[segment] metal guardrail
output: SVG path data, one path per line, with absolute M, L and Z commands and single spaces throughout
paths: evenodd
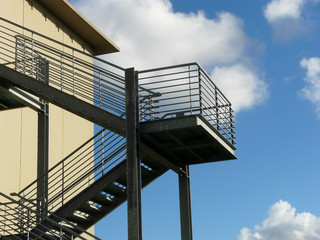
M 41 80 L 47 75 L 49 80 L 49 84 L 59 89 L 64 92 L 91 103 L 117 116 L 121 116 L 125 117 L 125 106 L 124 69 L 118 66 L 76 49 L 9 21 L 0 17 L 0 63 L 36 79 Z
M 92 104 L 121 118 L 125 118 L 125 69 L 95 57 L 4 19 L 0 17 L 0 63 L 40 81 L 49 80 L 50 85 L 60 90 Z M 140 122 L 158 120 L 193 115 L 201 115 L 228 141 L 234 146 L 235 142 L 235 135 L 234 116 L 231 104 L 206 73 L 196 62 L 168 67 L 146 70 L 138 72 L 139 85 L 140 117 Z M 40 205 L 37 201 L 37 188 L 38 182 L 46 178 L 48 183 L 48 195 L 45 200 L 45 207 L 50 213 L 55 212 L 78 193 L 103 176 L 115 166 L 126 159 L 126 139 L 108 130 L 102 130 L 58 163 L 42 176 L 17 194 L 28 200 L 20 207 L 22 211 L 8 205 L 3 205 L 12 212 L 5 218 L 11 223 L 5 226 L 8 230 L 2 230 L 3 222 L 0 217 L 0 230 L 9 233 L 19 230 L 19 226 L 11 218 L 18 216 L 20 222 L 27 218 L 29 213 L 25 209 Z M 1 213 L 9 213 L 3 207 Z M 90 61 L 94 58 L 94 64 Z M 40 213 L 35 211 L 35 215 Z
M 140 111 L 140 121 L 150 121 L 192 115 L 201 115 L 229 141 L 232 145 L 236 144 L 235 139 L 234 112 L 229 101 L 213 82 L 206 72 L 196 63 L 185 64 L 141 71 L 138 72 L 139 83 Z
M 38 180 L 42 181 L 43 177 L 47 177 L 48 181 L 48 196 L 45 200 L 47 208 L 49 212 L 54 212 L 57 210 L 83 190 L 91 185 L 95 181 L 103 176 L 114 167 L 126 159 L 126 143 L 125 138 L 110 131 L 103 129 L 54 166 L 47 172 L 18 193 L 21 196 L 26 199 L 37 199 L 37 186 Z M 26 206 L 30 207 L 30 204 Z
M 44 239 L 50 239 L 71 240 L 76 238 L 86 240 L 88 237 L 92 239 L 101 240 L 93 235 L 85 231 L 82 232 L 85 234 L 81 235 L 77 234 L 74 230 L 80 228 L 71 223 L 61 219 L 55 216 L 55 221 L 50 218 L 46 216 L 41 214 L 33 208 L 26 206 L 25 202 L 20 200 L 18 201 L 0 192 L 0 196 L 4 199 L 9 202 L 4 203 L 0 203 L 0 239 L 19 239 L 23 240 Z M 24 216 L 23 218 L 20 216 Z

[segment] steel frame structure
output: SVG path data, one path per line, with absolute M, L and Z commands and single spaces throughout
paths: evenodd
M 7 46 L 9 50 L 0 52 L 0 90 L 16 100 L 20 105 L 31 107 L 38 112 L 38 179 L 17 194 L 23 203 L 20 207 L 34 211 L 34 205 L 30 199 L 36 199 L 37 217 L 43 219 L 67 219 L 76 211 L 87 208 L 88 200 L 96 201 L 94 206 L 101 211 L 95 215 L 102 217 L 127 200 L 128 210 L 128 240 L 142 240 L 141 189 L 170 169 L 177 173 L 179 182 L 181 240 L 192 240 L 192 221 L 189 165 L 200 163 L 234 159 L 235 142 L 234 119 L 231 104 L 198 63 L 191 63 L 141 71 L 137 71 L 133 68 L 125 69 L 94 57 L 98 65 L 86 62 L 78 55 L 84 54 L 68 46 L 61 44 L 71 50 L 72 54 L 67 54 L 44 43 L 40 39 L 57 42 L 42 35 L 0 18 L 0 30 L 0 43 Z M 48 156 L 49 102 L 108 129 L 101 131 L 52 168 L 48 170 Z M 22 95 L 26 92 L 39 98 L 37 109 L 22 98 L 11 94 L 13 88 Z M 108 208 L 99 197 L 106 188 L 114 193 L 106 196 L 114 206 Z M 7 26 L 8 24 L 26 30 L 28 36 L 24 36 Z M 86 178 L 90 178 L 91 174 L 95 175 L 93 184 L 84 188 Z M 85 229 L 100 219 L 98 218 L 82 224 Z M 90 158 L 87 149 L 96 149 Z M 61 192 L 56 190 L 60 183 L 62 187 Z M 187 160 L 185 152 L 193 158 Z M 78 168 L 75 174 L 70 169 Z M 15 59 L 9 54 L 15 53 Z M 54 180 L 61 178 L 61 183 Z M 76 197 L 71 197 L 80 190 Z M 95 144 L 89 145 L 93 139 Z M 103 63 L 107 68 L 100 67 Z M 63 175 L 56 176 L 61 171 Z M 72 180 L 75 175 L 78 180 Z M 95 162 L 91 167 L 90 162 Z M 168 149 L 168 141 L 171 145 Z

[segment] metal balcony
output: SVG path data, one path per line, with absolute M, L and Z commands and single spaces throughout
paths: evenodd
M 37 218 L 45 216 L 50 223 L 56 213 L 62 219 L 70 220 L 82 228 L 74 232 L 80 234 L 128 199 L 132 204 L 134 197 L 141 196 L 138 192 L 130 193 L 134 178 L 138 190 L 147 185 L 170 169 L 179 174 L 181 194 L 182 204 L 186 212 L 191 212 L 190 203 L 185 199 L 190 199 L 189 178 L 189 165 L 235 159 L 235 136 L 234 115 L 231 104 L 203 69 L 197 63 L 192 63 L 140 71 L 123 68 L 92 56 L 84 51 L 80 51 L 4 19 L 0 17 L 0 110 L 4 110 L 26 106 L 38 111 L 43 111 L 43 105 L 49 102 L 101 126 L 108 130 L 103 130 L 85 143 L 51 169 L 45 172 L 17 196 L 28 201 L 21 207 L 27 211 L 16 212 L 12 209 L 10 217 L 4 216 L 0 221 L 0 231 L 11 217 L 17 217 L 13 222 L 24 220 L 30 208 L 33 212 L 34 218 L 32 227 L 15 225 L 6 235 L 18 236 L 15 231 L 23 230 L 23 234 L 30 233 L 38 226 Z M 129 145 L 134 150 L 131 155 L 128 150 Z M 136 164 L 131 170 L 128 162 Z M 63 230 L 56 227 L 54 232 Z M 136 174 L 129 173 L 133 168 Z M 185 220 L 187 225 L 192 222 Z M 6 208 L 0 211 L 6 213 Z

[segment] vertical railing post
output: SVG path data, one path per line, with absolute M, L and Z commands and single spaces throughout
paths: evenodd
M 102 110 L 102 95 L 101 97 L 102 92 L 101 79 L 101 72 L 100 69 L 98 74 L 99 78 L 99 105 Z
M 62 92 L 63 90 L 63 56 L 61 53 L 60 60 L 60 86 Z
M 23 74 L 27 73 L 26 72 L 26 40 L 24 40 L 23 55 Z
M 199 66 L 198 68 L 198 77 L 199 93 L 199 103 L 200 115 L 203 115 L 203 111 L 202 100 L 202 94 L 201 83 L 202 85 L 201 78 L 201 70 Z
M 130 68 L 125 70 L 125 83 L 126 105 L 126 118 L 127 164 L 127 189 L 128 223 L 128 240 L 142 240 L 142 230 L 141 207 L 141 163 L 139 147 L 139 140 L 140 142 L 139 133 L 139 129 L 138 90 L 138 77 L 136 72 L 135 74 L 134 68 Z
M 31 69 L 32 74 L 32 78 L 34 78 L 34 33 L 32 33 L 32 71 Z
M 72 49 L 72 63 L 73 77 L 73 95 L 75 95 L 75 62 L 74 49 Z
M 105 151 L 104 146 L 105 148 L 104 137 L 104 131 L 102 131 L 101 134 L 101 139 L 102 143 L 101 141 L 102 155 L 102 162 L 101 160 L 102 166 L 102 175 L 104 175 L 105 165 L 105 158 L 104 160 L 105 155 Z
M 187 165 L 183 168 L 184 172 L 179 173 L 179 187 L 180 209 L 180 213 L 181 235 L 181 240 L 191 240 L 193 239 L 192 234 L 192 225 L 191 206 L 191 202 L 190 181 L 190 177 L 189 166 Z
M 4 231 L 6 231 L 6 227 L 7 215 L 7 207 L 8 206 L 4 205 L 4 223 L 3 234 L 4 236 L 6 232 Z
M 61 196 L 62 200 L 61 198 L 62 202 L 62 205 L 64 205 L 64 184 L 65 178 L 64 180 L 65 171 L 64 160 L 62 163 L 62 172 L 61 181 L 62 181 L 61 185 L 62 189 Z
M 219 114 L 219 106 L 218 91 L 216 86 L 214 87 L 215 93 L 214 91 L 215 101 L 215 106 L 216 118 L 217 130 L 220 131 L 220 127 Z
M 188 65 L 188 72 L 189 86 L 189 96 L 190 106 L 190 110 L 191 116 L 193 111 L 192 106 L 192 99 L 191 94 L 192 96 L 191 91 L 191 80 L 190 69 L 190 65 Z

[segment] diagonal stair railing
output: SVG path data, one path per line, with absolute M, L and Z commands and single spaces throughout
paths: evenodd
M 126 159 L 126 143 L 125 138 L 110 131 L 105 129 L 103 129 L 54 166 L 46 173 L 48 180 L 48 199 L 45 200 L 49 212 L 55 212 L 81 191 L 88 187 L 100 178 L 106 174 L 114 167 Z M 21 197 L 28 199 L 37 199 L 37 179 L 18 193 Z M 26 205 L 31 208 L 31 203 Z M 43 179 L 41 175 L 38 179 Z
M 0 196 L 8 202 L 4 203 L 0 203 L 0 239 L 19 239 L 23 240 L 44 239 L 48 240 L 53 239 L 67 240 L 71 240 L 76 238 L 85 240 L 89 238 L 91 239 L 102 240 L 82 229 L 81 228 L 82 235 L 80 235 L 73 230 L 80 228 L 71 223 L 55 216 L 55 220 L 41 214 L 31 207 L 26 206 L 25 201 L 18 201 L 0 192 Z M 24 218 L 20 218 L 22 213 L 23 213 Z

